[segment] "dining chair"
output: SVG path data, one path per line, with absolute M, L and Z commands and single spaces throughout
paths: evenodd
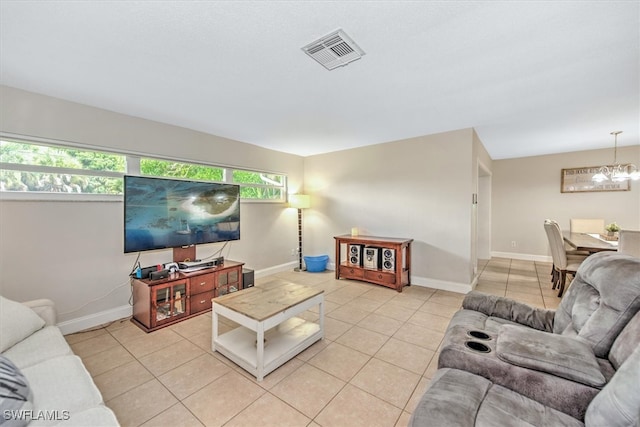
M 591 254 L 589 251 L 581 250 L 577 250 L 570 246 L 571 245 L 563 243 L 565 252 L 569 261 L 575 260 L 580 261 Z M 554 285 L 552 289 L 555 289 L 557 277 L 558 274 L 554 264 L 551 270 L 552 281 Z M 548 221 L 556 222 L 552 220 L 548 220 Z M 580 219 L 576 221 L 581 221 Z M 590 221 L 589 219 L 585 221 Z
M 561 230 L 557 222 L 549 219 L 544 221 L 544 227 L 549 243 L 553 262 L 552 273 L 552 279 L 553 285 L 552 289 L 559 289 L 558 297 L 562 297 L 565 287 L 567 274 L 574 276 L 578 268 L 587 256 L 581 255 L 577 255 L 569 256 L 566 251 Z
M 599 234 L 605 231 L 605 219 L 582 219 L 570 218 L 570 232 L 574 233 L 578 233 Z
M 618 253 L 628 254 L 638 258 L 640 258 L 640 231 L 626 230 L 620 230 L 618 240 Z

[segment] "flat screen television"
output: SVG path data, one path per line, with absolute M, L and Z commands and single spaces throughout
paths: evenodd
M 125 175 L 124 180 L 124 253 L 158 249 L 182 247 L 202 244 L 236 240 L 240 240 L 240 190 L 239 185 Z

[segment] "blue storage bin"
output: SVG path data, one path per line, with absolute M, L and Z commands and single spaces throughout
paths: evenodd
M 303 256 L 305 263 L 308 272 L 321 272 L 326 270 L 326 266 L 329 259 L 329 255 L 322 255 L 318 256 Z

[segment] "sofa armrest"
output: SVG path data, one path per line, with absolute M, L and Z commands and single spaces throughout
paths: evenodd
M 606 380 L 601 371 L 600 366 L 591 348 L 587 343 L 575 338 L 563 335 L 547 333 L 515 325 L 502 325 L 499 331 L 496 343 L 496 353 L 499 359 L 507 363 L 536 371 L 543 372 L 600 389 L 606 384 Z
M 52 326 L 56 325 L 56 315 L 55 306 L 54 302 L 48 299 L 39 299 L 37 300 L 27 301 L 22 303 L 33 310 L 37 314 L 45 321 L 46 326 Z
M 462 304 L 463 308 L 480 312 L 488 316 L 497 317 L 524 325 L 539 330 L 547 332 L 553 332 L 553 326 L 555 311 L 533 307 L 506 297 L 501 297 L 476 291 L 471 291 L 465 297 Z

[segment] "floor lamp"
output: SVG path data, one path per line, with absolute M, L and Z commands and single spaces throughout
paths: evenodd
M 289 199 L 290 203 L 290 207 L 296 208 L 298 213 L 298 250 L 299 264 L 298 268 L 294 269 L 296 271 L 303 271 L 302 258 L 303 258 L 302 253 L 302 209 L 310 208 L 310 195 L 297 194 L 295 195 L 290 195 Z

